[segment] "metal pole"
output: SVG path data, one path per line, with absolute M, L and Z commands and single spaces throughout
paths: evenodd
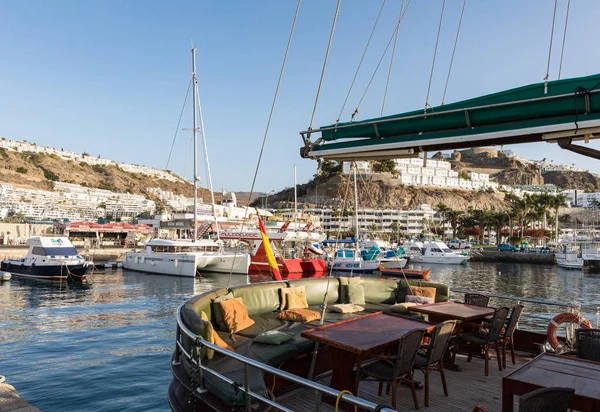
M 246 408 L 247 412 L 251 412 L 251 401 L 249 391 L 250 391 L 249 386 L 250 388 L 249 368 L 249 364 L 244 364 L 244 376 L 245 396 L 245 400 Z
M 297 231 L 297 192 L 296 173 L 296 165 L 294 165 L 294 230 Z
M 193 192 L 193 237 L 192 241 L 195 242 L 197 237 L 197 183 L 198 179 L 197 170 L 197 130 L 196 107 L 196 89 L 197 85 L 196 72 L 195 53 L 196 49 L 192 46 L 192 70 L 193 92 Z

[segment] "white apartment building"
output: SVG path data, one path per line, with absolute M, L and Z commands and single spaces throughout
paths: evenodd
M 394 160 L 398 173 L 398 177 L 403 185 L 411 186 L 432 187 L 438 187 L 452 189 L 477 190 L 487 189 L 498 190 L 498 183 L 489 181 L 489 175 L 481 173 L 469 173 L 469 179 L 461 179 L 457 171 L 451 169 L 451 164 L 444 160 L 440 160 L 417 158 L 403 158 Z M 371 162 L 362 161 L 356 162 L 358 174 L 368 174 L 372 173 L 372 166 Z M 342 174 L 350 174 L 352 171 L 352 162 L 344 162 Z
M 433 220 L 437 222 L 436 212 L 427 204 L 423 204 L 418 206 L 416 210 L 370 209 L 365 209 L 359 208 L 358 213 L 359 228 L 361 233 L 368 233 L 371 227 L 377 227 L 377 231 L 390 233 L 393 232 L 392 226 L 395 222 L 399 227 L 400 231 L 405 237 L 418 237 L 422 232 L 429 233 L 429 222 Z M 331 235 L 339 231 L 344 232 L 355 230 L 355 216 L 340 217 L 336 215 L 336 211 L 332 209 L 326 209 L 317 208 L 313 209 L 307 209 L 303 212 L 312 219 L 318 217 L 321 229 Z
M 587 193 L 582 190 L 566 190 L 561 192 L 565 197 L 568 204 L 572 207 L 595 208 L 600 204 L 600 192 L 593 192 Z
M 534 161 L 532 162 L 540 167 L 542 173 L 553 171 L 562 171 L 581 172 L 585 172 L 586 170 L 575 167 L 575 165 L 560 164 L 556 164 L 552 162 L 542 160 L 540 161 Z

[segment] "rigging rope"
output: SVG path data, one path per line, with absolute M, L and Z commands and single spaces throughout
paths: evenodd
M 559 0 L 555 0 L 554 5 L 553 17 L 551 29 L 551 32 L 549 48 L 546 74 L 544 78 L 545 83 L 544 88 L 544 94 L 548 93 L 547 92 L 547 88 L 549 77 L 549 72 L 551 60 L 552 47 L 555 22 L 556 17 L 557 1 Z
M 312 128 L 319 98 L 323 80 L 329 55 L 330 50 L 335 28 L 337 21 L 341 0 L 338 0 L 330 34 L 321 74 L 318 87 L 314 105 L 312 114 L 308 130 L 312 130 Z
M 445 5 L 446 0 L 443 0 L 438 29 L 432 62 L 429 81 L 426 98 L 424 109 L 425 114 L 428 106 L 431 107 L 428 102 L 434 69 L 438 46 L 442 23 Z
M 254 190 L 255 185 L 265 146 L 275 106 L 287 59 L 293 36 L 301 2 L 301 0 L 298 0 L 291 29 L 290 32 L 281 68 L 269 115 L 258 159 L 254 174 L 249 197 L 249 201 L 251 200 Z M 229 284 L 233 270 L 234 263 L 232 261 L 232 266 L 229 275 L 227 286 L 229 286 Z M 248 206 L 246 209 L 244 216 L 244 221 L 246 220 L 248 212 Z M 241 230 L 242 232 L 244 223 L 243 222 Z M 234 262 L 235 260 L 235 254 L 234 256 Z
M 169 168 L 170 159 L 172 154 L 176 139 L 184 112 L 185 108 L 187 104 L 190 88 L 191 88 L 192 80 L 190 79 L 187 90 L 186 94 L 182 108 L 177 125 L 173 140 L 170 150 L 168 158 L 165 169 L 168 170 Z M 184 176 L 185 174 L 185 169 L 184 171 Z
M 400 23 L 401 23 L 408 8 L 412 0 L 409 0 L 406 7 L 402 13 L 401 17 L 385 48 L 381 57 L 375 69 L 373 74 L 370 79 L 364 92 L 355 110 L 352 115 L 352 121 L 357 114 L 358 114 L 359 108 L 366 95 L 383 60 L 386 54 L 388 49 L 396 35 L 399 29 Z
M 391 76 L 393 65 L 398 36 L 399 30 L 397 30 L 395 34 L 393 47 L 392 49 L 392 53 L 390 61 L 390 65 L 389 69 L 385 88 L 380 116 L 383 116 L 387 95 L 389 84 Z M 403 13 L 405 0 L 402 0 L 401 7 L 398 24 L 399 26 L 401 19 Z
M 565 22 L 564 29 L 562 45 L 561 52 L 560 62 L 559 67 L 558 80 L 560 80 L 562 71 L 562 66 L 564 51 L 566 37 L 567 31 L 568 20 L 569 16 L 569 12 L 571 0 L 568 0 L 566 12 Z
M 387 0 L 383 0 L 382 4 L 378 14 L 372 30 L 362 55 L 355 73 L 352 81 L 337 119 L 335 124 L 339 123 L 339 122 L 348 100 L 359 72 L 370 43 L 376 28 L 384 7 Z M 402 4 L 404 4 L 404 0 L 402 0 Z
M 464 0 L 462 8 L 458 26 L 455 40 L 452 54 L 448 72 L 444 90 L 443 95 L 441 102 L 441 105 L 444 105 L 445 98 L 451 73 L 454 58 L 460 31 L 464 13 L 465 8 L 467 0 Z

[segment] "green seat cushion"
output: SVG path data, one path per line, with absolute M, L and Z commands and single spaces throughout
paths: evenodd
M 234 296 L 242 298 L 249 315 L 259 315 L 265 313 L 272 312 L 279 309 L 280 302 L 279 295 L 279 289 L 287 286 L 285 282 L 268 282 L 270 283 L 258 284 L 254 284 L 233 288 L 231 290 Z
M 391 312 L 391 307 L 392 305 L 377 303 L 365 303 L 364 308 L 365 306 L 365 312 L 380 312 L 378 311 L 385 312 Z
M 259 343 L 275 345 L 279 345 L 294 338 L 295 334 L 293 333 L 286 332 L 275 330 L 271 330 L 262 333 L 254 338 L 253 340 L 255 343 Z
M 398 285 L 396 281 L 392 279 L 380 279 L 376 278 L 362 277 L 361 284 L 364 289 L 364 293 L 365 301 L 369 303 L 377 303 L 392 304 L 396 302 L 396 298 Z
M 365 305 L 365 295 L 363 286 L 360 284 L 347 284 L 348 299 L 349 303 L 356 305 Z
M 280 320 L 276 318 L 276 313 L 273 312 L 264 314 L 260 315 L 253 315 L 249 317 L 254 320 L 254 324 L 249 327 L 239 331 L 236 333 L 239 335 L 250 338 L 254 338 L 259 335 L 270 330 L 279 329 L 286 325 L 286 321 Z
M 307 302 L 309 306 L 322 305 L 325 292 L 328 291 L 327 298 L 327 303 L 329 304 L 338 303 L 339 295 L 339 283 L 338 279 L 333 277 L 329 279 L 326 277 L 325 278 L 307 279 L 302 279 L 289 281 L 290 288 L 291 287 L 305 286 L 306 292 Z

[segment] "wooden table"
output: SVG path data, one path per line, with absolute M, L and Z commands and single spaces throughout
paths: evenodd
M 464 322 L 472 322 L 481 321 L 485 318 L 494 314 L 495 308 L 470 305 L 449 301 L 410 307 L 410 311 L 429 315 L 429 321 L 436 323 L 448 320 L 458 320 Z M 455 363 L 447 350 L 444 356 L 444 368 L 456 371 L 461 371 L 460 366 Z M 458 334 L 462 330 L 460 324 L 454 334 Z
M 513 395 L 523 395 L 539 388 L 552 387 L 567 387 L 576 389 L 570 407 L 575 410 L 589 412 L 600 410 L 600 363 L 581 359 L 564 357 L 547 353 L 543 353 L 507 376 L 503 377 L 502 388 L 502 412 L 509 412 L 513 410 Z
M 430 323 L 393 314 L 384 314 L 379 312 L 304 331 L 301 336 L 328 346 L 333 369 L 330 386 L 337 390 L 349 390 L 356 395 L 353 371 L 355 363 L 370 353 L 377 353 L 389 346 L 399 341 L 402 336 L 415 329 L 426 329 L 431 331 L 435 325 Z
M 480 320 L 494 314 L 495 308 L 470 305 L 448 301 L 411 307 L 409 309 L 410 311 L 419 313 L 428 314 L 430 321 L 437 323 L 447 320 L 459 320 L 464 322 L 468 322 Z

